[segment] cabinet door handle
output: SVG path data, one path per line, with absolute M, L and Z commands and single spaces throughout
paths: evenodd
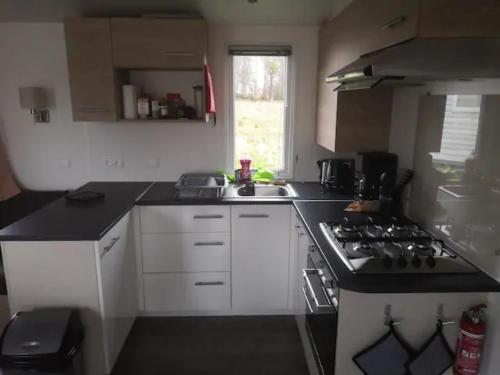
M 267 214 L 241 214 L 240 213 L 239 218 L 268 218 L 271 216 Z
M 224 218 L 224 215 L 221 215 L 218 214 L 214 215 L 195 215 L 194 214 L 193 219 L 219 219 Z
M 381 26 L 381 29 L 384 30 L 393 28 L 406 21 L 407 19 L 407 17 L 403 15 L 394 18 L 388 21 L 388 22 Z
M 195 282 L 194 286 L 220 286 L 225 284 L 225 283 L 221 281 L 205 282 L 199 281 L 201 282 Z
M 196 56 L 196 54 L 192 52 L 165 52 L 164 51 L 163 56 L 172 57 L 192 57 Z
M 120 239 L 120 236 L 119 236 L 112 238 L 112 239 L 109 245 L 105 246 L 101 255 L 102 256 L 110 251 L 114 246 Z
M 90 107 L 81 107 L 77 109 L 78 112 L 87 113 L 98 113 L 105 112 L 105 113 L 109 112 L 108 108 L 104 107 L 94 107 L 88 106 Z
M 194 246 L 223 246 L 224 244 L 224 242 L 220 241 L 216 241 L 212 242 L 196 242 L 195 241 Z

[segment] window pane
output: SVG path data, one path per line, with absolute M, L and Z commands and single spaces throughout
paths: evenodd
M 282 171 L 286 168 L 285 125 L 286 81 L 287 56 L 233 56 L 233 61 L 234 125 L 234 168 L 240 168 L 240 159 L 247 158 L 252 160 L 252 168 L 263 167 L 275 171 Z

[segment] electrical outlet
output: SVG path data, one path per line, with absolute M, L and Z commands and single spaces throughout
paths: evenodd
M 124 163 L 123 159 L 106 159 L 105 161 L 105 165 L 110 168 L 122 168 L 124 167 Z

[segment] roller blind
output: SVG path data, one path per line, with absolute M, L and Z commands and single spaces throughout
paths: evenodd
M 290 56 L 292 52 L 292 48 L 289 46 L 229 46 L 229 54 L 236 56 Z

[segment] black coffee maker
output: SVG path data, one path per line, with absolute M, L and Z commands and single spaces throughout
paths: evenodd
M 360 152 L 357 157 L 357 173 L 359 181 L 358 184 L 358 195 L 360 199 L 367 200 L 378 200 L 381 196 L 392 196 L 396 181 L 398 164 L 398 160 L 397 155 L 385 152 Z
M 355 178 L 355 159 L 324 159 L 316 162 L 320 170 L 320 174 L 319 178 L 321 186 L 324 190 L 329 190 L 336 191 L 347 194 L 354 194 Z

